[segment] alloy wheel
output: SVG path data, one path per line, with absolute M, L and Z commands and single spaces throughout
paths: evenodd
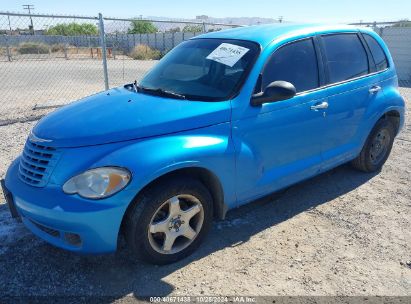
M 202 204 L 199 199 L 189 194 L 181 194 L 172 197 L 166 201 L 157 209 L 152 218 L 149 225 L 148 230 L 149 243 L 154 250 L 162 254 L 174 254 L 179 252 L 188 247 L 195 239 L 201 230 L 204 220 L 204 212 Z

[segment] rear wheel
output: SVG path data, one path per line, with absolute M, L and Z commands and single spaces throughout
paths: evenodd
M 366 172 L 374 172 L 380 170 L 386 161 L 390 153 L 392 148 L 395 135 L 395 128 L 389 120 L 385 119 L 382 119 L 378 121 L 369 135 L 358 157 L 352 161 L 353 167 L 359 170 Z
M 145 191 L 137 200 L 126 215 L 125 234 L 127 242 L 133 253 L 139 258 L 154 264 L 165 264 L 177 261 L 191 254 L 200 244 L 210 228 L 212 220 L 212 198 L 206 187 L 200 181 L 184 178 L 177 178 L 156 185 Z

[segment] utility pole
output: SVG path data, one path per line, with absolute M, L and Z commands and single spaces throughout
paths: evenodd
M 34 10 L 34 5 L 28 4 L 26 5 L 22 5 L 23 7 L 23 9 L 28 10 L 31 26 L 30 24 L 29 28 L 31 32 L 33 36 L 34 34 L 34 30 L 33 21 L 31 15 L 31 10 Z

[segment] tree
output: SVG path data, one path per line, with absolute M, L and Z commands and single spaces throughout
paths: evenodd
M 174 33 L 181 32 L 181 31 L 180 27 L 174 27 L 169 29 L 165 32 L 171 33 Z
M 202 32 L 203 30 L 203 26 L 201 25 L 185 25 L 182 31 L 185 32 L 192 32 L 190 33 Z
M 216 29 L 212 28 L 207 31 L 209 32 L 213 32 L 220 31 L 223 29 L 221 28 L 214 28 Z
M 96 35 L 98 34 L 98 30 L 96 25 L 89 23 L 79 23 L 74 22 L 70 23 L 63 23 L 52 26 L 44 33 L 47 35 L 59 35 L 66 36 L 87 35 Z
M 143 20 L 133 20 L 131 23 L 131 28 L 128 29 L 128 33 L 131 34 L 139 34 L 154 33 L 158 32 L 158 30 L 152 22 Z

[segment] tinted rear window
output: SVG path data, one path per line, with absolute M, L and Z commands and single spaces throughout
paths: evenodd
M 375 63 L 377 71 L 385 70 L 388 66 L 387 59 L 385 53 L 378 42 L 372 37 L 368 34 L 364 34 L 364 37 L 369 47 Z
M 368 60 L 366 52 L 357 34 L 334 34 L 330 35 L 322 36 L 322 38 L 329 74 L 329 82 L 332 83 L 340 82 L 368 74 L 369 69 L 368 64 Z
M 269 60 L 266 65 L 263 74 L 262 84 L 263 89 L 272 82 L 280 80 L 289 82 L 293 84 L 298 92 L 305 91 L 319 87 L 319 79 L 317 59 L 312 39 L 305 39 L 285 45 L 276 51 Z

